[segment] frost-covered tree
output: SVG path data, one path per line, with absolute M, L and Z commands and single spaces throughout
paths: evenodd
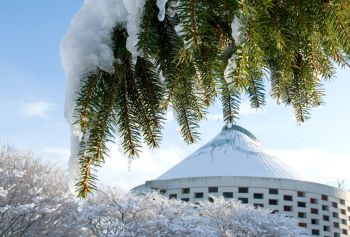
M 59 169 L 47 164 L 43 164 L 35 160 L 28 154 L 0 146 L 0 236 L 76 236 L 80 232 L 79 225 L 72 225 L 72 222 L 76 222 L 77 207 L 72 195 L 68 190 L 66 178 L 63 172 Z
M 108 189 L 104 191 L 99 191 L 89 198 L 83 207 L 83 212 L 86 216 L 87 223 L 86 227 L 97 236 L 121 236 L 125 237 L 144 236 L 214 236 L 209 233 L 216 233 L 215 229 L 206 228 L 207 221 L 204 221 L 199 217 L 192 204 L 184 203 L 174 199 L 170 200 L 163 196 L 156 193 L 150 193 L 144 196 L 137 196 L 131 193 L 126 193 L 120 190 Z
M 271 95 L 279 103 L 290 105 L 294 110 L 297 121 L 302 122 L 309 118 L 310 109 L 322 104 L 324 93 L 322 82 L 331 79 L 335 72 L 335 65 L 350 66 L 350 4 L 348 0 L 320 0 L 298 1 L 260 0 L 108 0 L 88 0 L 75 18 L 62 45 L 63 62 L 69 79 L 66 115 L 72 126 L 73 136 L 72 140 L 73 156 L 79 158 L 80 174 L 77 186 L 80 196 L 85 197 L 95 186 L 95 168 L 101 164 L 108 153 L 106 143 L 119 137 L 125 153 L 130 157 L 138 157 L 142 143 L 151 148 L 159 147 L 166 110 L 171 107 L 175 112 L 184 142 L 195 143 L 199 136 L 197 130 L 199 122 L 206 117 L 207 110 L 217 98 L 221 98 L 225 123 L 233 123 L 238 116 L 241 94 L 248 94 L 252 108 L 259 108 L 265 104 L 265 80 L 271 84 Z
M 233 200 L 226 200 L 222 197 L 218 198 L 213 198 L 213 202 L 201 202 L 198 210 L 204 217 L 208 218 L 211 227 L 217 230 L 219 236 L 232 237 L 230 236 L 241 237 L 275 237 L 282 236 L 289 237 L 306 236 L 306 232 L 297 227 L 297 220 L 279 215 L 271 214 L 271 210 L 263 209 L 256 209 L 251 205 L 245 205 Z
M 297 237 L 303 236 L 302 230 L 297 226 L 297 221 L 277 214 L 270 214 L 269 210 L 256 209 L 250 206 L 241 204 L 235 201 L 226 201 L 222 198 L 213 198 L 213 202 L 202 202 L 198 204 L 189 203 L 174 199 L 170 200 L 165 196 L 155 193 L 150 193 L 140 196 L 117 189 L 105 188 L 97 191 L 88 198 L 83 200 L 77 199 L 68 190 L 65 180 L 65 175 L 61 170 L 33 159 L 31 155 L 11 150 L 0 148 L 0 236 L 67 236 L 92 236 L 105 237 L 109 236 L 130 237 L 160 236 L 169 237 L 175 236 L 192 237 L 202 236 L 207 237 Z
M 300 237 L 305 235 L 302 229 L 298 227 L 295 219 L 288 218 L 278 214 L 271 214 L 269 210 L 257 209 L 251 206 L 242 204 L 234 200 L 227 201 L 222 198 L 213 198 L 213 202 L 201 202 L 198 204 L 184 202 L 174 199 L 169 200 L 167 197 L 156 193 L 150 193 L 143 196 L 136 196 L 130 193 L 125 193 L 119 190 L 113 190 L 109 189 L 104 191 L 94 193 L 82 207 L 82 211 L 86 216 L 87 224 L 84 226 L 97 236 L 121 236 L 125 237 L 138 236 L 163 236 L 170 237 L 174 236 L 193 237 L 199 236 L 208 237 Z

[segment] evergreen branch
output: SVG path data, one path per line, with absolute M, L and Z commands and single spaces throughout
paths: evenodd
M 102 74 L 103 73 L 98 70 L 97 68 L 96 72 L 89 75 L 80 90 L 76 103 L 76 107 L 74 115 L 75 115 L 75 122 L 81 126 L 82 132 L 86 130 L 88 126 L 89 108 L 93 95 L 93 93 L 96 87 L 96 85 Z
M 195 86 L 192 79 L 195 75 L 195 71 L 194 66 L 186 63 L 181 66 L 189 68 L 187 70 L 183 69 L 189 73 L 185 75 L 179 74 L 177 86 L 174 89 L 174 95 L 172 99 L 172 105 L 174 109 L 177 113 L 177 120 L 181 128 L 181 133 L 185 142 L 189 144 L 196 143 L 199 137 L 197 130 L 199 126 L 198 123 L 202 117 L 202 108 L 199 102 L 198 103 L 198 98 L 193 90 Z M 189 80 L 186 78 L 192 78 Z
M 93 125 L 88 132 L 84 134 L 84 141 L 86 138 L 84 149 L 80 153 L 80 161 L 81 179 L 76 185 L 78 193 L 78 196 L 85 198 L 87 197 L 88 193 L 95 189 L 95 183 L 96 177 L 91 171 L 91 166 L 99 166 L 100 163 L 105 161 L 103 157 L 106 154 L 107 150 L 105 143 L 109 140 L 113 139 L 114 137 L 113 133 L 115 132 L 114 128 L 115 124 L 112 120 L 113 106 L 116 97 L 117 91 L 117 87 L 109 77 L 104 77 L 103 80 L 102 90 L 103 94 L 101 103 L 98 104 L 99 107 L 98 114 L 95 118 L 97 119 L 93 121 Z
M 80 159 L 81 178 L 82 180 L 76 185 L 78 189 L 78 197 L 83 198 L 87 198 L 88 193 L 92 192 L 92 188 L 95 188 L 94 184 L 91 183 L 91 168 L 92 158 L 90 157 L 84 157 Z
M 238 118 L 240 103 L 240 93 L 234 88 L 229 86 L 226 81 L 222 78 L 221 80 L 220 78 L 221 97 L 220 97 L 223 107 L 223 118 L 225 123 L 228 124 L 233 124 L 236 119 Z
M 252 108 L 259 108 L 264 105 L 265 105 L 265 94 L 263 81 L 258 72 L 252 72 L 252 73 L 254 76 L 250 78 L 248 85 L 246 90 L 249 96 Z
M 137 62 L 135 66 L 135 71 L 137 79 L 136 82 L 140 91 L 140 98 L 143 98 L 144 101 L 149 108 L 150 111 L 152 115 L 153 126 L 157 127 L 161 125 L 159 120 L 164 114 L 162 108 L 161 110 L 161 105 L 164 99 L 164 90 L 159 78 L 159 74 L 157 73 L 153 63 L 151 63 L 149 59 L 138 57 Z
M 195 15 L 196 4 L 196 0 L 190 0 L 189 3 L 189 8 L 191 23 L 191 30 L 193 42 L 195 47 L 198 46 L 198 38 L 197 25 Z
M 121 85 L 117 99 L 118 103 L 116 105 L 116 110 L 118 111 L 117 118 L 117 122 L 119 125 L 119 131 L 122 137 L 122 145 L 125 152 L 129 157 L 136 157 L 139 155 L 140 141 L 140 135 L 136 120 L 135 115 L 132 110 L 132 104 L 130 96 L 130 93 L 127 76 L 128 77 L 126 68 L 125 70 L 125 77 L 121 78 L 122 80 L 120 81 Z
M 138 57 L 135 67 L 135 76 L 133 73 L 133 69 L 129 63 L 128 66 L 129 75 L 128 80 L 128 89 L 133 109 L 133 112 L 142 131 L 146 142 L 152 149 L 159 146 L 160 137 L 161 121 L 163 118 L 164 113 L 160 109 L 160 100 L 163 98 L 157 98 L 155 94 L 157 89 L 153 88 L 150 91 L 149 84 L 149 80 L 148 76 L 152 76 L 157 84 L 158 77 L 154 74 L 153 76 L 145 72 L 146 68 L 144 68 L 146 62 L 140 57 Z M 158 87 L 158 92 L 162 93 L 161 92 Z M 151 103 L 155 101 L 156 99 L 156 103 Z
M 198 123 L 205 118 L 208 108 L 219 95 L 222 102 L 224 122 L 228 124 L 233 123 L 238 117 L 241 94 L 244 92 L 248 94 L 252 107 L 257 108 L 265 104 L 265 88 L 263 77 L 269 71 L 272 97 L 280 102 L 293 107 L 298 122 L 303 122 L 309 117 L 310 109 L 323 103 L 324 92 L 321 80 L 334 77 L 334 64 L 350 67 L 350 5 L 348 1 L 280 1 L 268 0 L 258 1 L 208 0 L 202 1 L 168 0 L 167 8 L 174 8 L 174 14 L 166 12 L 164 21 L 158 21 L 158 8 L 155 0 L 145 0 L 145 10 L 141 15 L 137 47 L 144 57 L 138 57 L 135 65 L 131 64 L 130 55 L 126 48 L 127 31 L 124 25 L 117 24 L 111 33 L 112 47 L 115 60 L 113 73 L 108 73 L 98 69 L 94 72 L 85 76 L 77 98 L 74 117 L 83 134 L 79 152 L 81 177 L 78 186 L 82 197 L 95 188 L 95 179 L 94 170 L 103 160 L 108 151 L 106 143 L 112 141 L 118 129 L 124 151 L 129 157 L 139 156 L 142 137 L 149 147 L 157 147 L 160 141 L 166 109 L 171 105 L 176 112 L 183 139 L 189 144 L 198 140 Z M 233 44 L 231 28 L 232 20 L 239 10 L 241 44 L 237 46 Z M 160 73 L 164 74 L 164 82 L 159 80 Z

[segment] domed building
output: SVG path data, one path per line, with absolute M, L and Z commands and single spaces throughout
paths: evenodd
M 273 157 L 266 153 L 255 136 L 244 128 L 236 125 L 224 127 L 216 137 L 178 164 L 154 180 L 148 181 L 142 185 L 135 187 L 132 191 L 141 192 L 155 190 L 166 195 L 170 198 L 176 198 L 185 201 L 196 202 L 210 199 L 210 196 L 222 196 L 227 199 L 233 199 L 262 208 L 267 208 L 275 213 L 279 212 L 287 216 L 293 217 L 299 220 L 299 225 L 305 228 L 310 236 L 337 237 L 349 236 L 350 224 L 350 193 L 334 187 L 308 181 L 277 158 Z

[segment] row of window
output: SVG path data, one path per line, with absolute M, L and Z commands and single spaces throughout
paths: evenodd
M 254 199 L 262 199 L 264 198 L 264 194 L 262 193 L 254 193 L 253 196 Z M 223 192 L 223 197 L 226 198 L 233 198 L 233 192 Z M 291 195 L 283 195 L 283 200 L 288 201 L 293 201 L 293 196 Z M 197 192 L 193 194 L 195 198 L 203 198 L 204 194 L 203 192 Z M 272 205 L 278 205 L 278 200 L 276 199 L 269 199 L 269 204 Z M 297 203 L 298 207 L 306 207 L 306 202 L 299 202 Z M 322 210 L 325 211 L 329 211 L 329 206 L 327 205 L 322 205 Z M 190 192 L 189 188 L 185 188 L 187 189 L 182 189 L 182 193 L 185 194 L 191 193 Z M 310 198 L 310 202 L 311 204 L 315 204 L 317 203 L 317 199 L 313 198 Z M 346 211 L 345 209 L 341 209 L 341 213 L 344 215 L 346 215 Z M 338 207 L 337 204 L 338 203 L 332 202 L 332 207 Z M 348 207 L 349 212 L 350 211 L 350 207 Z
M 298 212 L 298 218 L 307 218 L 307 213 L 303 212 Z M 315 225 L 319 225 L 319 219 L 312 218 L 311 220 L 311 224 Z M 324 221 L 325 221 L 329 222 L 330 220 L 329 216 L 325 215 L 322 216 L 323 220 Z M 344 225 L 347 225 L 347 220 L 345 219 L 341 219 L 341 223 Z M 339 224 L 338 222 L 334 222 L 334 227 L 339 228 Z
M 320 235 L 320 231 L 317 229 L 313 229 L 311 230 L 312 234 L 313 235 Z M 331 230 L 330 226 L 325 226 L 327 225 L 323 226 L 323 231 L 328 232 L 332 231 Z M 300 227 L 307 228 L 307 223 L 300 222 L 299 225 Z M 342 229 L 342 234 L 347 235 L 348 235 L 348 231 L 346 229 Z M 340 233 L 335 232 L 334 235 L 334 237 L 339 237 L 340 235 Z M 333 223 L 336 224 L 340 225 L 337 223 Z M 338 227 L 340 226 L 336 227 L 336 228 L 340 228 Z M 335 228 L 336 225 L 334 225 Z
M 247 187 L 238 187 L 238 193 L 249 193 L 249 188 Z M 218 193 L 218 187 L 208 187 L 208 193 Z M 263 199 L 265 194 L 261 193 L 254 193 L 254 199 Z M 276 195 L 278 195 L 279 191 L 279 190 L 274 188 L 270 188 L 269 190 L 269 194 Z M 293 201 L 293 196 L 291 195 L 283 195 L 283 199 L 286 201 Z M 233 193 L 231 192 L 224 192 L 223 195 L 226 198 L 231 198 L 233 197 Z M 181 194 L 189 194 L 190 192 L 190 188 L 182 188 L 181 192 L 183 193 Z M 297 192 L 297 197 L 305 197 L 307 193 L 300 191 Z M 310 198 L 310 203 L 313 204 L 318 204 L 318 199 L 316 198 Z M 328 201 L 328 196 L 326 195 L 321 195 L 321 200 L 324 201 Z M 336 202 L 332 202 L 332 207 L 334 208 L 338 208 L 338 203 Z M 341 205 L 345 205 L 345 200 L 341 199 L 340 198 L 340 203 Z M 200 196 L 198 197 L 196 198 L 201 198 L 202 194 L 200 193 L 196 193 L 194 194 Z M 160 190 L 160 193 L 165 193 L 165 190 Z M 348 211 L 350 212 L 350 207 L 348 207 Z M 328 208 L 327 206 L 327 208 L 322 210 L 327 210 Z M 342 211 L 344 211 L 345 212 L 346 211 L 342 209 Z
M 316 229 L 312 229 L 311 232 L 312 230 L 312 235 L 318 236 L 320 235 L 320 231 Z M 342 234 L 347 235 L 348 235 L 348 231 L 346 229 L 342 229 Z M 333 236 L 336 237 L 340 237 L 340 233 L 335 232 Z M 323 230 L 328 232 L 331 230 Z
M 245 197 L 239 197 L 238 199 L 241 203 L 245 204 L 249 203 L 249 199 Z M 233 198 L 233 192 L 223 192 L 223 197 L 226 198 Z M 292 212 L 293 210 L 293 206 L 288 205 L 284 205 L 284 211 L 288 212 Z M 269 199 L 269 205 L 278 205 L 278 199 Z M 316 208 L 310 208 L 310 210 L 311 214 L 315 214 L 318 215 L 320 211 Z M 195 193 L 194 197 L 197 198 L 202 198 L 204 197 L 204 193 L 200 192 L 199 193 Z M 306 208 L 306 203 L 304 202 L 298 202 L 298 207 Z M 339 218 L 339 213 L 337 212 L 332 212 L 332 216 L 335 218 Z M 262 194 L 257 193 L 254 197 L 256 199 L 262 199 Z M 326 211 L 330 211 L 329 210 L 328 206 L 324 205 L 323 204 L 322 209 L 322 210 Z M 177 194 L 170 194 L 169 198 L 177 198 Z M 299 212 L 299 217 L 302 218 L 307 218 L 301 214 L 306 212 L 304 212 Z M 182 198 L 181 200 L 185 201 L 189 201 L 191 199 L 187 198 Z M 264 205 L 262 204 L 254 204 L 255 206 L 264 207 Z M 347 215 L 344 209 L 342 209 L 341 212 L 343 215 Z M 329 221 L 329 216 L 325 215 L 323 215 L 325 221 L 327 217 Z M 349 222 L 350 220 L 350 215 L 349 217 Z

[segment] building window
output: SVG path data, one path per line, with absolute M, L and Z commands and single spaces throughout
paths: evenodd
M 314 208 L 311 208 L 311 213 L 314 214 L 318 214 L 318 209 Z
M 238 189 L 238 193 L 248 193 L 249 189 L 248 191 L 248 187 L 239 187 Z
M 329 232 L 330 230 L 330 226 L 323 226 L 323 230 Z
M 169 199 L 177 199 L 177 194 L 170 194 L 169 197 Z
M 238 199 L 241 203 L 246 204 L 248 203 L 248 198 L 238 198 Z
M 338 204 L 336 202 L 332 202 L 332 207 L 334 208 L 338 208 Z
M 339 228 L 339 223 L 338 222 L 334 222 L 333 225 L 334 228 Z
M 341 205 L 345 205 L 345 200 L 341 199 L 340 198 L 340 203 Z
M 342 233 L 345 235 L 348 235 L 348 231 L 346 229 L 342 229 Z
M 298 198 L 299 197 L 305 197 L 305 192 L 299 191 L 297 193 Z
M 304 212 L 298 212 L 298 218 L 306 218 L 306 213 Z
M 346 210 L 345 209 L 341 209 L 341 214 L 346 215 Z
M 298 223 L 299 227 L 307 228 L 307 224 L 302 222 L 300 222 Z
M 329 216 L 327 215 L 323 215 L 323 220 L 325 221 L 329 221 Z
M 263 199 L 263 193 L 254 193 L 254 199 Z
M 196 192 L 198 193 L 194 193 L 194 197 L 197 198 L 203 198 L 204 195 L 203 192 Z
M 328 201 L 328 196 L 326 195 L 321 195 L 321 199 L 324 201 Z
M 340 233 L 336 233 L 335 231 L 334 236 L 335 237 L 340 237 Z
M 319 225 L 319 219 L 311 219 L 311 224 L 315 225 Z
M 315 229 L 312 229 L 312 235 L 317 235 L 318 237 L 319 233 L 319 230 Z
M 293 206 L 284 206 L 284 211 L 289 212 L 291 212 L 293 208 L 291 207 Z
M 191 200 L 188 198 L 182 198 L 180 199 L 184 202 L 189 202 Z
M 293 201 L 293 197 L 290 195 L 284 195 L 284 200 L 287 201 Z
M 218 191 L 218 187 L 208 187 L 208 192 L 211 193 L 217 193 Z
M 263 208 L 264 206 L 264 204 L 253 204 L 255 208 Z
M 310 198 L 310 203 L 313 204 L 317 204 L 318 202 L 319 201 L 315 198 Z
M 190 193 L 190 188 L 182 188 L 182 194 L 186 194 Z
M 347 220 L 345 219 L 341 219 L 341 221 L 343 225 L 347 225 Z
M 298 207 L 304 207 L 305 208 L 306 207 L 306 203 L 304 202 L 298 202 Z
M 269 205 L 278 205 L 278 200 L 276 199 L 269 199 Z
M 348 207 L 348 211 L 350 212 L 350 207 Z
M 269 190 L 269 194 L 272 194 L 277 195 L 278 193 L 278 189 L 270 188 Z
M 329 206 L 325 205 L 322 205 L 322 210 L 325 211 L 329 211 Z
M 159 194 L 163 195 L 166 194 L 166 190 L 162 189 L 160 191 L 159 189 Z
M 233 198 L 233 192 L 223 192 L 223 197 L 226 198 Z
M 335 212 L 332 213 L 332 214 L 334 218 L 339 218 L 339 213 Z

